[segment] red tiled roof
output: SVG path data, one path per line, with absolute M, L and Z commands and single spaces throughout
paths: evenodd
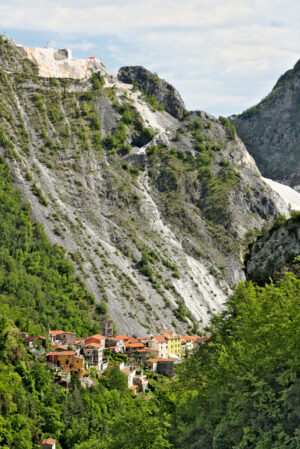
M 170 358 L 157 358 L 155 359 L 150 359 L 146 361 L 152 363 L 157 362 L 174 362 L 174 359 Z
M 51 343 L 52 350 L 53 349 L 58 349 L 67 350 L 67 346 L 58 344 Z
M 75 351 L 56 351 L 58 352 L 52 351 L 54 352 L 50 352 L 46 355 L 51 356 L 52 356 L 61 355 L 59 356 L 66 355 L 75 355 Z
M 128 343 L 138 342 L 138 339 L 134 337 L 129 337 L 127 341 L 128 341 Z
M 142 343 L 137 342 L 135 343 L 124 343 L 126 349 L 127 348 L 144 348 L 144 344 Z
M 86 338 L 94 338 L 103 339 L 108 338 L 104 336 L 99 334 L 96 334 L 91 336 Z
M 41 336 L 25 336 L 25 340 L 29 340 L 30 341 L 38 339 L 41 339 L 46 340 L 45 337 Z
M 147 352 L 145 353 L 149 352 L 145 349 L 138 349 L 137 352 L 140 353 L 144 353 Z
M 126 335 L 117 335 L 116 338 L 118 340 L 128 340 L 130 337 Z
M 85 348 L 90 347 L 101 348 L 104 346 L 99 343 L 92 342 L 92 343 L 85 344 Z
M 166 336 L 170 335 L 169 336 L 173 334 L 175 332 L 167 330 L 162 330 L 161 333 L 162 335 Z
M 57 442 L 55 441 L 57 440 L 50 438 L 43 440 L 41 444 L 46 444 L 53 445 Z
M 104 337 L 100 335 L 95 335 L 93 336 L 87 337 L 84 341 L 85 345 L 92 343 L 90 342 L 99 343 L 100 345 L 101 340 L 105 339 L 107 337 Z
M 159 336 L 154 336 L 153 339 L 154 339 L 158 342 L 166 342 L 166 338 L 165 336 L 157 335 Z
M 136 385 L 131 385 L 133 386 L 129 387 L 129 389 L 134 390 L 138 388 L 138 386 Z

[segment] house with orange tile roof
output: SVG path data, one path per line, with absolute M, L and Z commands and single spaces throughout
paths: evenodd
M 127 342 L 125 341 L 129 340 L 130 337 L 126 335 L 117 335 L 116 338 L 118 340 L 123 340 L 123 342 Z
M 148 347 L 154 349 L 158 351 L 158 357 L 162 357 L 167 358 L 169 354 L 169 352 L 168 341 L 166 337 L 161 335 L 156 335 L 158 336 L 154 336 L 148 343 Z
M 140 341 L 135 337 L 132 336 L 128 338 L 127 343 L 137 343 Z
M 172 377 L 174 369 L 174 359 L 172 358 L 158 358 L 156 359 L 151 359 L 147 360 L 147 366 L 150 371 L 157 372 L 158 374 L 162 374 L 168 377 Z
M 181 337 L 182 352 L 186 354 L 194 350 L 197 345 L 201 342 L 201 337 L 197 336 L 193 336 L 185 335 Z
M 149 344 L 148 343 L 151 339 L 151 337 L 143 336 L 141 337 L 137 337 L 137 340 L 145 345 Z
M 41 449 L 56 449 L 56 440 L 51 438 L 46 438 L 48 439 L 44 439 L 41 443 Z
M 47 354 L 47 360 L 51 363 L 51 367 L 56 366 L 63 369 L 64 371 L 77 373 L 79 377 L 83 377 L 84 365 L 84 358 L 76 354 L 75 351 L 52 351 Z
M 61 330 L 50 330 L 49 333 L 49 338 L 50 342 L 57 344 L 62 344 L 68 346 L 74 347 L 75 345 L 75 333 Z
M 144 349 L 144 344 L 137 341 L 138 342 L 130 343 L 126 343 L 124 344 L 126 353 L 128 355 L 130 355 L 134 353 L 138 350 L 140 350 Z
M 105 347 L 106 337 L 102 335 L 98 334 L 95 334 L 95 335 L 87 337 L 84 341 L 85 344 L 94 343 L 98 343 Z
M 84 356 L 87 362 L 92 366 L 99 372 L 103 369 L 103 358 L 104 346 L 99 343 L 91 342 L 90 343 L 84 344 L 83 349 Z
M 67 346 L 59 344 L 51 343 L 51 350 L 54 351 L 66 351 L 68 349 Z

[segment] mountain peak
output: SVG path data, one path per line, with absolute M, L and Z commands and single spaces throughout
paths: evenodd
M 183 100 L 178 91 L 170 84 L 161 78 L 155 73 L 153 73 L 142 66 L 125 66 L 120 68 L 117 75 L 118 79 L 124 83 L 137 85 L 139 89 L 147 95 L 155 97 L 158 102 L 164 105 L 166 111 L 173 116 L 179 119 L 183 118 L 186 110 Z

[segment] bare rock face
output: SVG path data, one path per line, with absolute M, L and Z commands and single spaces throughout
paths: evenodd
M 60 49 L 56 51 L 55 50 L 54 57 L 57 60 L 71 59 L 72 58 L 72 54 L 70 49 Z
M 71 51 L 68 49 L 61 49 L 57 50 L 50 48 L 45 48 L 25 47 L 19 46 L 20 50 L 25 54 L 27 58 L 38 66 L 40 78 L 41 77 L 72 78 L 73 79 L 82 79 L 90 77 L 94 73 L 105 73 L 105 68 L 102 62 L 97 59 L 72 59 Z
M 280 77 L 270 94 L 257 105 L 252 107 L 241 114 L 237 116 L 232 117 L 232 121 L 250 153 L 254 157 L 259 168 L 264 176 L 288 185 L 300 191 L 300 79 L 300 62 L 299 60 L 292 70 L 288 70 L 285 74 Z
M 269 281 L 269 280 L 276 272 L 280 272 L 285 267 L 292 263 L 294 259 L 300 255 L 300 213 L 296 214 L 294 219 L 292 218 L 282 225 L 274 225 L 272 229 L 261 236 L 252 246 L 246 261 L 246 272 L 247 278 L 259 283 L 262 284 Z
M 27 59 L 40 53 L 38 48 L 27 53 L 10 41 L 5 40 L 0 43 L 0 62 L 2 81 L 0 87 L 2 144 L 0 151 L 7 158 L 16 186 L 31 206 L 34 218 L 43 225 L 51 241 L 64 247 L 98 304 L 104 301 L 120 333 L 130 332 L 140 335 L 170 328 L 179 331 L 194 330 L 207 324 L 212 313 L 221 311 L 226 298 L 238 282 L 245 278 L 243 267 L 243 251 L 246 245 L 245 234 L 259 229 L 282 213 L 287 213 L 287 208 L 276 193 L 264 183 L 254 161 L 239 138 L 233 134 L 230 126 L 201 111 L 185 114 L 182 100 L 174 88 L 142 68 L 121 69 L 119 79 L 102 70 L 102 76 L 80 79 L 68 68 L 68 80 L 52 73 L 53 53 L 49 66 L 40 58 L 37 65 Z M 145 94 L 130 84 L 135 78 L 138 72 L 141 89 L 165 104 L 165 110 L 153 110 L 145 101 Z M 54 63 L 71 63 L 78 68 L 81 63 L 67 58 Z M 50 70 L 50 78 L 40 72 L 45 69 Z
M 166 111 L 173 116 L 179 119 L 181 119 L 186 111 L 184 103 L 178 91 L 171 85 L 158 77 L 158 75 L 154 74 L 148 70 L 141 66 L 126 66 L 119 69 L 117 78 L 124 83 L 131 84 L 137 83 L 139 89 L 147 94 L 152 95 L 156 98 L 158 102 L 164 105 Z

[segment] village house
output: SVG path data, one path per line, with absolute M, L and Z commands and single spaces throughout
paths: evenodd
M 158 335 L 159 336 L 154 336 L 148 343 L 148 347 L 154 349 L 158 351 L 158 357 L 163 358 L 167 358 L 169 355 L 168 339 L 164 336 Z
M 46 348 L 46 338 L 42 336 L 33 337 L 31 336 L 25 336 L 25 345 L 26 345 L 30 348 L 41 347 Z
M 75 346 L 75 333 L 59 330 L 50 330 L 49 333 L 49 341 L 55 344 L 61 344 L 66 346 L 73 347 Z
M 91 343 L 86 344 L 83 346 L 83 350 L 84 356 L 86 360 L 91 366 L 95 367 L 97 371 L 101 371 L 103 368 L 102 364 L 103 360 L 103 356 L 104 346 L 98 343 L 91 342 Z
M 133 386 L 133 382 L 136 372 L 135 370 L 131 371 L 127 369 L 121 369 L 121 372 L 127 376 L 128 385 L 128 389 L 129 388 Z
M 118 340 L 123 340 L 124 344 L 125 343 L 129 340 L 130 337 L 126 335 L 117 335 L 115 338 Z
M 140 360 L 142 363 L 146 363 L 147 358 L 149 357 L 149 353 L 148 348 L 144 348 L 142 349 L 138 349 L 132 354 L 138 356 Z
M 56 351 L 54 352 L 49 352 L 47 356 L 48 361 L 52 364 L 63 369 L 65 371 L 69 371 L 76 374 L 80 377 L 82 377 L 84 373 L 84 358 L 76 354 L 75 351 Z
M 141 337 L 137 337 L 137 339 L 139 342 L 144 344 L 145 346 L 149 344 L 148 343 L 151 339 L 151 337 L 143 336 Z
M 170 358 L 159 358 L 155 359 L 151 359 L 147 360 L 147 366 L 150 372 L 151 371 L 159 373 L 157 374 L 162 374 L 168 377 L 172 377 L 174 369 L 174 359 Z
M 127 355 L 130 355 L 137 352 L 139 350 L 145 349 L 144 348 L 144 344 L 137 341 L 138 342 L 132 343 L 125 343 L 125 350 Z
M 145 394 L 147 388 L 148 390 L 148 384 L 149 384 L 147 376 L 141 373 L 142 374 L 136 374 L 133 379 L 133 385 L 139 386 L 138 387 L 140 392 L 144 393 Z
M 110 337 L 105 339 L 105 347 L 110 350 L 114 351 L 116 353 L 124 353 L 125 349 L 124 342 L 122 339 L 118 339 L 114 337 Z
M 195 346 L 194 340 L 195 340 L 192 336 L 186 335 L 185 335 L 181 337 L 181 341 L 182 351 L 183 354 L 186 354 L 192 351 L 194 351 L 193 350 Z
M 134 336 L 130 336 L 127 341 L 127 343 L 137 343 L 140 341 Z
M 51 438 L 46 438 L 48 439 L 44 439 L 41 443 L 41 449 L 56 449 L 56 440 Z
M 161 333 L 167 340 L 168 342 L 168 356 L 170 357 L 174 356 L 179 357 L 181 357 L 182 350 L 181 345 L 181 336 L 176 334 L 175 332 L 166 330 L 162 330 Z
M 86 345 L 92 343 L 96 343 L 101 344 L 104 348 L 105 346 L 106 337 L 103 335 L 97 334 L 88 337 L 81 343 L 83 347 L 83 343 L 84 344 Z

